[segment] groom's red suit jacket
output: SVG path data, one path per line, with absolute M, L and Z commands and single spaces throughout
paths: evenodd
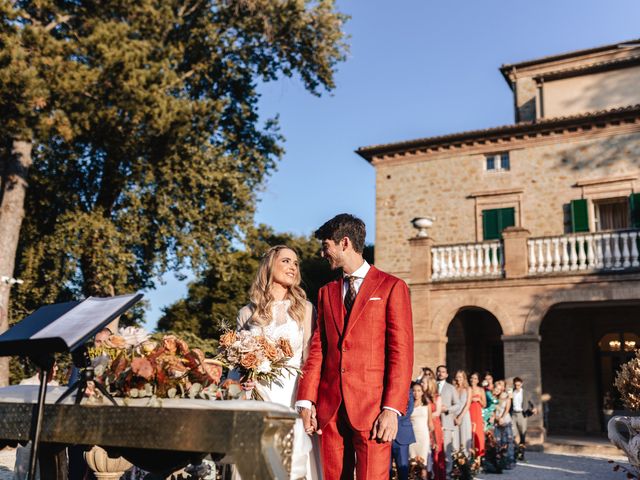
M 317 324 L 299 384 L 297 399 L 315 402 L 319 427 L 324 428 L 343 402 L 352 427 L 358 431 L 370 430 L 382 407 L 387 406 L 404 413 L 406 409 L 413 365 L 413 335 L 411 305 L 408 287 L 403 281 L 372 266 L 365 277 L 357 295 L 345 331 L 344 326 L 345 311 L 343 305 L 343 279 L 333 281 L 319 290 Z

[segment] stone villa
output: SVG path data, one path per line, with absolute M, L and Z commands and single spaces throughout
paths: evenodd
M 521 376 L 539 407 L 544 399 L 546 414 L 531 417 L 528 439 L 541 443 L 546 433 L 601 433 L 612 410 L 623 409 L 612 383 L 618 366 L 632 357 L 640 341 L 640 39 L 503 66 L 500 70 L 513 94 L 516 123 L 506 126 L 360 148 L 357 153 L 371 163 L 376 169 L 376 265 L 405 279 L 411 287 L 415 326 L 416 368 L 447 363 L 451 370 L 492 371 L 496 378 Z M 433 226 L 417 233 L 412 224 L 413 217 L 433 217 Z

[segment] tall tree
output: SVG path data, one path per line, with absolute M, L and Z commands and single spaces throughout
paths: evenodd
M 28 310 L 42 303 L 80 295 L 105 295 L 152 286 L 156 275 L 186 266 L 196 269 L 225 264 L 225 255 L 234 239 L 252 222 L 256 190 L 282 153 L 276 119 L 259 119 L 257 81 L 272 81 L 282 75 L 299 77 L 309 91 L 315 94 L 334 87 L 334 69 L 346 54 L 342 26 L 345 17 L 336 11 L 333 0 L 128 0 L 110 1 L 56 0 L 16 1 L 0 0 L 0 125 L 7 150 L 3 156 L 2 203 L 13 202 L 1 219 L 0 244 L 9 250 L 20 229 L 27 173 L 30 185 L 18 251 L 17 272 L 26 283 L 14 296 L 19 308 Z M 0 257 L 0 275 L 13 276 L 15 256 L 9 252 Z M 6 327 L 6 309 L 1 309 L 0 332 Z M 0 364 L 0 383 L 8 377 Z M 23 193 L 12 198 L 6 194 L 17 189 Z M 29 145 L 34 158 L 25 156 Z

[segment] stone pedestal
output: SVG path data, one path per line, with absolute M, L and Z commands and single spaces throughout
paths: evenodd
M 431 271 L 432 267 L 431 260 L 431 248 L 435 241 L 430 237 L 416 237 L 409 239 L 410 253 L 411 262 L 410 265 L 410 283 L 422 283 L 431 281 Z
M 122 457 L 113 458 L 108 456 L 107 452 L 99 446 L 95 446 L 83 455 L 88 465 L 94 473 L 98 480 L 118 480 L 123 475 L 125 471 L 132 467 L 133 465 Z
M 541 387 L 540 336 L 533 334 L 503 336 L 505 373 L 506 380 L 511 380 L 516 376 L 522 378 L 524 383 L 523 388 L 530 396 L 538 413 L 528 418 L 527 433 L 527 443 L 535 447 L 544 443 L 545 433 L 543 422 L 543 406 L 541 400 Z
M 519 227 L 508 227 L 502 233 L 504 252 L 504 262 L 505 278 L 522 278 L 528 275 L 528 254 L 527 241 L 530 237 L 530 233 L 527 229 Z

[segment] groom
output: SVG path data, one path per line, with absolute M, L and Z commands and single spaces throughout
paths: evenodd
M 296 405 L 302 417 L 306 431 L 311 434 L 316 427 L 312 408 L 316 409 L 318 430 L 322 432 L 321 447 L 325 480 L 353 479 L 354 468 L 357 480 L 388 479 L 392 443 L 398 431 L 398 416 L 406 411 L 413 364 L 413 336 L 411 307 L 408 287 L 403 281 L 368 264 L 362 257 L 365 238 L 365 225 L 360 219 L 348 214 L 340 214 L 322 225 L 314 234 L 322 243 L 322 256 L 327 259 L 332 270 L 342 268 L 343 276 L 320 289 L 318 300 L 318 319 L 299 385 Z

